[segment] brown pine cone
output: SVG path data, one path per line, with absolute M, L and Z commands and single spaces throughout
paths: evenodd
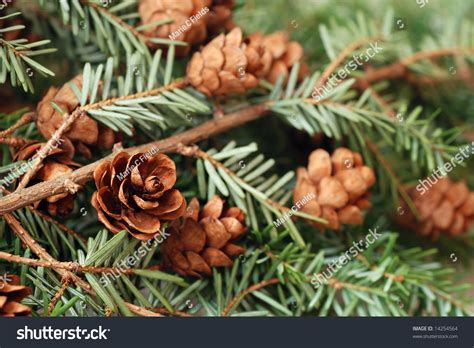
M 64 120 L 63 115 L 54 109 L 51 102 L 56 104 L 65 112 L 72 113 L 80 104 L 69 83 L 74 83 L 82 91 L 82 75 L 78 75 L 60 88 L 51 87 L 43 98 L 39 103 L 37 109 L 38 118 L 37 119 L 37 126 L 39 131 L 46 139 L 50 139 L 58 128 L 61 126 Z M 64 137 L 75 143 L 77 149 L 81 151 L 87 158 L 88 154 L 86 145 L 91 146 L 98 146 L 110 149 L 115 142 L 115 133 L 110 128 L 99 126 L 95 120 L 85 115 L 81 115 L 71 126 L 69 130 L 64 135 Z
M 241 93 L 258 85 L 258 78 L 264 75 L 269 69 L 271 62 L 271 58 L 269 53 L 265 52 L 264 48 L 256 43 L 248 44 L 243 41 L 241 28 L 234 28 L 231 32 L 226 35 L 222 34 L 203 47 L 201 51 L 194 54 L 187 68 L 187 77 L 192 85 L 200 91 L 209 96 L 214 96 Z
M 54 179 L 60 176 L 71 172 L 80 166 L 72 160 L 74 153 L 74 147 L 71 142 L 66 139 L 60 143 L 58 147 L 54 148 L 47 157 L 43 159 L 40 168 L 31 181 L 31 184 Z M 47 211 L 52 215 L 59 215 L 63 216 L 69 214 L 74 208 L 74 195 L 64 193 L 51 196 L 44 200 Z M 14 157 L 14 161 L 30 161 L 45 143 L 36 142 L 38 143 L 29 144 L 24 146 L 18 150 Z M 28 164 L 23 164 L 18 171 L 13 173 L 19 177 L 23 176 L 29 168 Z M 38 207 L 39 201 L 36 205 Z
M 205 17 L 208 32 L 211 37 L 213 37 L 223 32 L 228 32 L 236 26 L 232 19 L 232 11 L 235 5 L 234 0 L 212 0 L 209 13 L 205 15 L 204 19 Z
M 279 31 L 265 36 L 261 32 L 254 33 L 249 36 L 249 43 L 253 42 L 263 46 L 271 54 L 272 62 L 268 72 L 264 76 L 270 83 L 275 83 L 280 75 L 284 75 L 284 84 L 286 84 L 288 80 L 289 74 L 293 65 L 299 62 L 301 63 L 298 78 L 300 81 L 307 73 L 308 69 L 307 65 L 302 62 L 304 51 L 302 46 L 298 43 L 294 41 L 290 42 L 287 33 Z
M 419 212 L 419 221 L 408 207 L 405 201 L 401 200 L 401 208 L 402 215 L 397 216 L 397 220 L 400 225 L 410 229 L 424 236 L 429 236 L 435 241 L 442 233 L 449 236 L 457 236 L 468 231 L 474 219 L 474 192 L 470 191 L 464 181 L 457 182 L 453 183 L 448 177 L 439 180 L 432 186 L 426 189 L 420 186 L 419 191 L 414 188 L 409 189 L 409 194 Z
M 136 238 L 142 240 L 150 240 L 158 233 L 163 220 L 175 220 L 183 214 L 186 208 L 186 202 L 179 190 L 172 188 L 176 181 L 176 167 L 174 162 L 165 154 L 141 153 L 130 155 L 125 152 L 120 152 L 111 160 L 101 162 L 94 172 L 94 178 L 97 190 L 92 197 L 92 204 L 97 211 L 99 220 L 114 234 L 126 230 Z
M 361 154 L 342 147 L 337 149 L 331 156 L 324 149 L 317 149 L 310 154 L 308 168 L 301 167 L 297 169 L 297 181 L 293 196 L 294 204 L 305 213 L 328 220 L 327 226 L 310 220 L 313 225 L 323 230 L 327 228 L 339 231 L 341 224 L 347 224 L 358 225 L 363 223 L 362 211 L 370 208 L 368 189 L 375 183 L 376 179 L 372 169 L 363 165 Z
M 163 20 L 172 19 L 171 23 L 153 27 L 142 31 L 146 36 L 187 42 L 189 46 L 176 46 L 176 54 L 179 58 L 187 56 L 191 48 L 222 32 L 230 31 L 235 25 L 231 18 L 234 5 L 234 0 L 182 0 L 178 1 L 172 0 L 142 0 L 139 6 L 139 12 L 142 24 L 148 24 Z M 156 47 L 166 48 L 166 46 L 157 44 Z
M 289 73 L 294 64 L 302 60 L 303 48 L 298 43 L 289 41 L 285 33 L 279 32 L 266 36 L 260 33 L 251 34 L 248 39 L 243 40 L 241 28 L 235 28 L 227 35 L 222 34 L 213 40 L 200 51 L 195 53 L 187 66 L 187 76 L 190 83 L 198 90 L 209 96 L 213 96 L 233 94 L 240 94 L 258 85 L 258 79 L 266 79 L 274 84 L 280 75 L 284 76 L 284 83 L 287 84 Z M 307 65 L 301 64 L 298 81 L 307 74 Z
M 164 258 L 165 264 L 173 269 L 181 275 L 199 276 L 212 274 L 211 267 L 230 267 L 234 264 L 230 257 L 246 252 L 244 248 L 232 243 L 248 230 L 244 224 L 245 215 L 239 208 L 235 207 L 224 209 L 224 202 L 219 196 L 214 196 L 201 210 L 197 198 L 192 199 L 183 218 L 172 223 L 169 229 L 171 236 L 164 241 L 161 248 Z
M 20 303 L 26 297 L 31 294 L 31 289 L 28 287 L 20 284 L 20 280 L 18 276 L 11 275 L 7 275 L 4 280 L 3 276 L 0 280 L 0 317 L 4 317 L 25 316 L 31 314 L 31 308 L 27 306 Z

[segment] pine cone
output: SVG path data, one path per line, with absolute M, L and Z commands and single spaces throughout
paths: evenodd
M 414 188 L 409 189 L 409 194 L 415 205 L 420 215 L 419 221 L 408 207 L 405 201 L 401 200 L 402 215 L 397 216 L 397 220 L 400 225 L 415 231 L 424 236 L 429 236 L 435 241 L 442 233 L 449 236 L 457 236 L 468 231 L 474 219 L 474 192 L 470 192 L 464 181 L 454 183 L 448 178 L 442 178 L 432 186 L 422 192 L 418 191 Z
M 92 204 L 97 211 L 99 220 L 114 234 L 122 230 L 126 230 L 136 238 L 142 240 L 150 240 L 158 233 L 163 220 L 174 220 L 180 217 L 185 211 L 186 203 L 180 191 L 172 188 L 176 181 L 176 167 L 174 162 L 167 156 L 163 154 L 141 153 L 130 155 L 125 152 L 120 152 L 110 161 L 104 161 L 94 170 L 94 178 L 97 190 L 92 197 Z
M 60 176 L 71 172 L 80 166 L 72 160 L 74 153 L 74 147 L 71 142 L 65 139 L 59 146 L 53 149 L 47 157 L 43 159 L 40 168 L 31 181 L 31 184 L 54 179 Z M 69 214 L 74 208 L 74 195 L 64 193 L 51 196 L 45 199 L 44 203 L 50 215 L 59 215 L 63 216 Z M 14 155 L 14 161 L 30 161 L 45 143 L 38 142 L 24 146 Z M 29 168 L 25 164 L 23 168 L 21 166 L 18 172 L 20 178 Z M 38 207 L 39 201 L 36 205 Z
M 293 65 L 301 60 L 303 55 L 303 49 L 297 42 L 289 42 L 285 33 L 279 32 L 266 36 L 260 33 L 254 33 L 247 39 L 243 41 L 241 28 L 235 28 L 227 35 L 222 34 L 213 40 L 200 51 L 194 54 L 187 68 L 187 76 L 191 84 L 200 91 L 209 96 L 214 96 L 232 94 L 240 94 L 258 85 L 258 79 L 266 79 L 273 83 L 275 83 L 280 74 L 284 76 L 286 85 L 289 73 Z M 307 66 L 302 64 L 299 73 L 299 80 L 307 73 Z
M 279 31 L 265 36 L 261 32 L 254 33 L 249 36 L 249 42 L 262 46 L 271 54 L 272 62 L 268 72 L 265 74 L 265 78 L 271 83 L 275 83 L 280 75 L 284 75 L 284 84 L 286 84 L 292 67 L 299 62 L 301 63 L 298 77 L 298 81 L 302 79 L 307 73 L 308 69 L 307 65 L 302 62 L 304 51 L 302 46 L 298 43 L 294 41 L 290 42 L 287 33 Z
M 220 197 L 214 196 L 203 208 L 201 212 L 197 198 L 192 199 L 183 218 L 172 223 L 169 229 L 172 235 L 164 241 L 161 249 L 163 253 L 165 264 L 180 274 L 196 276 L 212 274 L 211 267 L 230 267 L 234 264 L 230 257 L 243 253 L 246 249 L 231 243 L 248 230 L 244 225 L 245 215 L 239 208 L 235 207 L 224 209 L 224 202 Z
M 63 115 L 53 108 L 52 101 L 56 104 L 65 112 L 72 113 L 79 105 L 79 101 L 73 91 L 69 84 L 74 83 L 82 91 L 82 75 L 79 75 L 60 88 L 51 87 L 43 98 L 39 103 L 37 109 L 38 118 L 37 123 L 38 130 L 46 139 L 50 139 L 58 128 L 61 126 L 64 120 Z M 91 154 L 87 152 L 85 145 L 94 146 L 98 146 L 110 149 L 115 142 L 115 134 L 110 128 L 99 126 L 95 120 L 85 115 L 81 115 L 71 126 L 69 130 L 63 136 L 75 143 L 78 150 L 81 150 L 86 157 Z
M 248 45 L 243 41 L 241 28 L 236 28 L 226 35 L 222 34 L 213 40 L 200 51 L 195 53 L 188 65 L 187 70 L 187 76 L 191 84 L 200 91 L 209 96 L 225 95 L 236 93 L 243 93 L 247 90 L 258 86 L 258 77 L 262 77 L 269 69 L 271 62 L 270 54 L 264 50 L 263 46 L 259 46 L 256 42 Z
M 311 221 L 313 225 L 321 229 L 328 228 L 339 231 L 341 224 L 349 224 L 358 225 L 363 223 L 362 211 L 370 208 L 368 189 L 375 183 L 376 179 L 372 169 L 363 165 L 363 160 L 360 154 L 343 147 L 336 149 L 331 157 L 324 149 L 317 149 L 309 155 L 308 169 L 301 167 L 297 169 L 297 181 L 294 191 L 293 199 L 295 204 L 302 205 L 301 210 L 308 214 L 328 220 L 328 225 L 321 224 Z
M 142 0 L 139 6 L 139 13 L 143 25 L 169 19 L 173 19 L 171 23 L 153 27 L 142 31 L 146 36 L 187 42 L 188 46 L 176 46 L 176 56 L 183 57 L 187 56 L 192 47 L 205 41 L 210 37 L 213 37 L 223 31 L 227 31 L 236 26 L 231 19 L 234 1 L 230 0 L 182 0 L 178 1 L 172 0 Z M 160 47 L 167 48 L 161 45 L 157 44 L 156 47 Z
M 20 285 L 20 281 L 19 277 L 12 275 L 8 275 L 4 278 L 0 279 L 0 317 L 4 317 L 25 316 L 31 314 L 31 308 L 27 306 L 20 303 L 24 298 L 31 294 L 31 289 L 26 286 Z
M 236 26 L 232 19 L 232 11 L 235 5 L 233 0 L 212 0 L 209 13 L 205 15 L 205 17 L 208 33 L 212 37 L 214 37 L 222 32 L 228 32 Z

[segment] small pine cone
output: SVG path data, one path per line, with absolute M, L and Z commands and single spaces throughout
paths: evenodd
M 241 93 L 258 85 L 258 77 L 262 75 L 262 69 L 265 70 L 264 61 L 269 68 L 271 62 L 269 53 L 265 53 L 264 48 L 256 45 L 248 45 L 243 41 L 241 28 L 234 28 L 231 32 L 226 35 L 222 34 L 215 38 L 210 43 L 203 47 L 201 51 L 194 54 L 187 67 L 187 77 L 190 83 L 200 91 L 209 96 L 214 96 Z
M 346 148 L 339 148 L 331 155 L 323 149 L 317 149 L 310 154 L 307 168 L 301 167 L 297 169 L 297 182 L 294 190 L 293 199 L 295 204 L 306 201 L 309 196 L 314 197 L 301 207 L 302 212 L 327 220 L 327 225 L 314 222 L 310 223 L 323 230 L 327 228 L 339 231 L 341 224 L 347 224 L 358 225 L 363 223 L 362 211 L 370 208 L 368 189 L 375 183 L 376 179 L 372 169 L 364 165 L 361 155 Z
M 244 248 L 232 243 L 248 230 L 244 224 L 245 215 L 239 208 L 235 207 L 224 209 L 224 202 L 219 196 L 215 196 L 208 201 L 201 211 L 197 198 L 192 199 L 182 219 L 174 222 L 170 228 L 171 236 L 163 242 L 162 248 L 165 264 L 173 269 L 181 275 L 199 276 L 212 274 L 211 267 L 230 267 L 234 264 L 230 257 L 246 252 Z
M 28 316 L 31 312 L 31 308 L 25 305 L 21 304 L 21 301 L 29 295 L 31 294 L 31 289 L 28 287 L 20 284 L 20 277 L 13 275 L 8 275 L 0 280 L 0 317 Z
M 206 41 L 209 37 L 214 37 L 222 32 L 226 32 L 235 27 L 232 17 L 232 10 L 234 6 L 234 0 L 141 0 L 139 7 L 139 14 L 143 25 L 149 24 L 163 20 L 172 19 L 171 23 L 161 25 L 152 27 L 143 31 L 146 36 L 150 37 L 176 40 L 188 43 L 188 46 L 176 46 L 176 54 L 179 58 L 187 56 L 192 47 Z M 165 46 L 157 44 L 156 47 L 166 48 Z
M 233 0 L 212 0 L 209 13 L 205 15 L 205 18 L 208 32 L 211 37 L 213 37 L 223 32 L 227 32 L 231 30 L 236 26 L 232 19 L 232 11 L 235 5 Z
M 188 46 L 176 46 L 176 55 L 179 57 L 185 57 L 189 52 L 192 46 L 204 42 L 208 36 L 207 31 L 205 18 L 208 14 L 212 0 L 141 0 L 139 7 L 139 12 L 142 23 L 144 25 L 164 20 L 172 19 L 171 23 L 152 27 L 143 31 L 146 36 L 167 39 L 171 37 L 178 41 L 188 42 Z M 196 20 L 192 20 L 193 16 L 201 16 Z M 160 45 L 155 46 L 160 47 Z
M 176 179 L 176 167 L 174 162 L 167 156 L 163 154 L 150 155 L 150 153 L 139 153 L 131 155 L 125 152 L 120 152 L 112 160 L 101 162 L 94 172 L 94 178 L 97 190 L 92 197 L 92 204 L 97 211 L 99 220 L 114 234 L 126 230 L 136 238 L 142 240 L 150 240 L 159 232 L 161 221 L 166 220 L 170 221 L 179 218 L 184 212 L 186 208 L 186 203 L 180 191 L 173 189 Z
M 79 75 L 60 88 L 51 87 L 43 98 L 39 103 L 37 109 L 38 118 L 36 123 L 39 131 L 46 139 L 50 139 L 58 128 L 62 125 L 64 119 L 63 115 L 54 108 L 52 102 L 59 106 L 64 112 L 71 113 L 80 105 L 79 101 L 73 91 L 69 84 L 73 83 L 82 91 L 82 75 Z M 97 146 L 107 148 L 111 148 L 115 142 L 115 133 L 110 128 L 99 126 L 95 120 L 85 115 L 81 115 L 71 126 L 69 130 L 63 136 L 76 144 L 76 150 L 81 150 L 86 157 L 91 154 L 87 150 L 86 146 Z
M 32 179 L 30 183 L 36 183 L 51 180 L 62 175 L 70 173 L 76 168 L 81 166 L 72 160 L 74 153 L 74 147 L 69 140 L 65 139 L 55 148 L 54 148 L 47 157 L 43 159 L 41 167 Z M 44 200 L 45 207 L 51 215 L 58 215 L 62 216 L 70 214 L 74 208 L 74 195 L 64 193 L 51 196 Z M 14 157 L 14 161 L 24 161 L 31 160 L 45 143 L 36 142 L 24 146 L 18 150 Z M 20 178 L 29 168 L 25 165 L 25 167 L 20 167 L 18 174 Z M 38 207 L 39 201 L 36 205 Z
M 397 222 L 402 226 L 417 232 L 421 235 L 429 236 L 435 241 L 442 233 L 449 236 L 457 236 L 468 231 L 474 219 L 474 192 L 470 192 L 464 181 L 457 182 L 453 182 L 446 177 L 439 180 L 432 186 L 419 191 L 415 188 L 409 189 L 409 194 L 419 214 L 419 221 L 403 200 L 401 204 L 403 214 L 397 216 Z
M 307 73 L 308 69 L 307 65 L 302 62 L 304 51 L 302 46 L 298 43 L 294 41 L 289 41 L 288 35 L 284 32 L 279 31 L 265 36 L 259 32 L 251 34 L 249 37 L 250 42 L 259 42 L 270 53 L 272 60 L 271 66 L 264 77 L 271 83 L 275 83 L 281 74 L 284 76 L 284 84 L 286 84 L 292 67 L 299 62 L 301 63 L 298 78 L 300 81 Z

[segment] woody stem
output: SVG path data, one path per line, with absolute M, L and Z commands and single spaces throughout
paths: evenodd
M 256 119 L 265 115 L 268 110 L 268 106 L 265 102 L 227 115 L 217 120 L 215 119 L 210 120 L 194 128 L 164 139 L 133 147 L 123 150 L 129 153 L 146 152 L 157 148 L 163 153 L 169 153 L 177 150 L 179 144 L 188 144 L 197 142 Z M 82 185 L 92 179 L 94 170 L 103 160 L 107 160 L 112 158 L 115 154 L 112 154 L 102 159 L 80 168 L 74 171 L 51 180 L 45 181 L 30 187 L 18 190 L 0 199 L 0 215 L 2 215 L 54 195 L 68 192 L 67 188 L 71 183 Z

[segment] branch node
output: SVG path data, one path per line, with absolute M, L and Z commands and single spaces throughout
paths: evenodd
M 65 189 L 66 189 L 68 193 L 73 194 L 77 193 L 81 186 L 75 183 L 70 179 L 66 179 L 64 182 Z
M 184 156 L 191 157 L 196 157 L 198 153 L 199 149 L 200 148 L 196 145 L 186 146 L 184 144 L 180 143 L 177 146 L 177 153 L 178 153 Z

